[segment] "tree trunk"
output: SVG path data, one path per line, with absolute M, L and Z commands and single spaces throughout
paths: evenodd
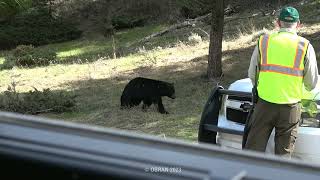
M 209 53 L 208 62 L 207 75 L 209 79 L 213 79 L 222 75 L 222 39 L 223 35 L 224 15 L 224 1 L 222 0 L 214 0 L 214 4 L 212 10 L 212 18 L 211 27 L 210 38 Z

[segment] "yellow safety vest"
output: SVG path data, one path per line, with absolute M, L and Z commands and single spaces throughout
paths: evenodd
M 303 94 L 303 86 L 304 64 L 304 58 L 309 44 L 308 40 L 290 32 L 278 32 L 276 33 L 262 35 L 259 40 L 260 64 L 260 69 L 257 88 L 258 90 L 259 97 L 268 102 L 279 104 L 292 104 L 301 101 Z

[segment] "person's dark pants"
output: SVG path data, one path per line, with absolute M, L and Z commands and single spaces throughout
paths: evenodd
M 301 114 L 301 108 L 299 103 L 289 105 L 287 104 L 278 104 L 270 103 L 259 98 L 251 118 L 249 121 L 251 128 L 248 134 L 245 149 L 258 151 L 265 152 L 266 147 L 268 140 L 273 128 L 275 128 L 275 154 L 283 156 L 290 157 L 294 149 L 295 141 L 297 137 L 297 131 Z

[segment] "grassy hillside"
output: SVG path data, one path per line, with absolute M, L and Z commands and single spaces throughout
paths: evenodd
M 155 25 L 116 32 L 116 41 L 117 51 L 121 57 L 117 59 L 111 59 L 112 45 L 111 40 L 100 37 L 85 39 L 39 47 L 39 49 L 54 49 L 57 53 L 60 64 L 53 64 L 47 67 L 27 68 L 15 68 L 11 70 L 0 70 L 0 92 L 4 92 L 9 84 L 16 81 L 18 92 L 25 92 L 35 87 L 39 89 L 49 88 L 55 91 L 74 91 L 77 95 L 77 110 L 71 113 L 53 114 L 48 113 L 39 115 L 75 122 L 129 130 L 148 133 L 161 136 L 180 138 L 187 140 L 196 140 L 198 125 L 203 107 L 210 92 L 215 85 L 205 78 L 207 64 L 208 44 L 206 38 L 201 42 L 193 44 L 187 41 L 190 32 L 201 33 L 197 28 L 178 30 L 161 37 L 153 39 L 149 42 L 144 44 L 135 44 L 137 40 L 167 27 L 167 25 Z M 226 87 L 235 80 L 247 77 L 247 72 L 250 58 L 258 36 L 263 32 L 272 30 L 274 17 L 258 15 L 250 18 L 241 18 L 252 14 L 237 15 L 226 20 L 225 35 L 223 45 L 223 68 L 224 76 L 220 83 Z M 157 79 L 175 83 L 177 99 L 163 98 L 165 108 L 171 113 L 167 115 L 159 114 L 153 106 L 146 112 L 142 112 L 141 106 L 128 110 L 120 110 L 120 96 L 125 85 L 132 79 L 138 76 Z M 306 25 L 298 32 L 309 39 L 317 52 L 318 60 L 320 56 L 319 51 L 320 47 L 320 19 L 310 18 L 319 13 L 319 1 L 312 1 L 300 8 L 302 16 L 305 14 L 303 21 Z M 6 52 L 0 52 L 0 64 L 4 59 Z M 208 26 L 200 26 L 204 30 L 208 31 Z

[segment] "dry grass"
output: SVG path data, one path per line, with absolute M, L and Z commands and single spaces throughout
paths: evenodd
M 52 114 L 43 114 L 41 115 L 75 122 L 129 130 L 148 133 L 161 136 L 180 138 L 188 140 L 196 140 L 198 125 L 203 107 L 210 92 L 214 85 L 205 78 L 207 64 L 208 46 L 208 40 L 191 46 L 179 41 L 172 47 L 164 48 L 155 48 L 151 50 L 145 50 L 142 46 L 139 52 L 117 59 L 109 59 L 105 57 L 98 58 L 96 61 L 79 64 L 72 64 L 54 65 L 29 69 L 18 68 L 0 71 L 0 92 L 3 92 L 11 81 L 18 82 L 17 91 L 24 92 L 34 87 L 38 89 L 49 88 L 53 90 L 75 91 L 79 95 L 77 99 L 77 111 L 72 113 Z M 223 67 L 224 75 L 221 84 L 227 86 L 235 80 L 247 77 L 247 70 L 252 51 L 260 34 L 267 31 L 272 23 L 270 18 L 262 22 L 268 25 L 264 27 L 254 24 L 260 19 L 246 21 L 241 24 L 252 25 L 248 28 L 237 26 L 232 39 L 228 34 L 223 43 Z M 173 100 L 163 97 L 164 104 L 170 115 L 159 114 L 153 106 L 146 112 L 141 112 L 141 106 L 128 110 L 120 110 L 120 97 L 123 89 L 127 82 L 137 76 L 152 78 L 175 83 L 177 98 Z M 300 32 L 310 39 L 316 49 L 320 48 L 319 40 L 313 41 L 319 37 L 320 23 L 307 24 Z

